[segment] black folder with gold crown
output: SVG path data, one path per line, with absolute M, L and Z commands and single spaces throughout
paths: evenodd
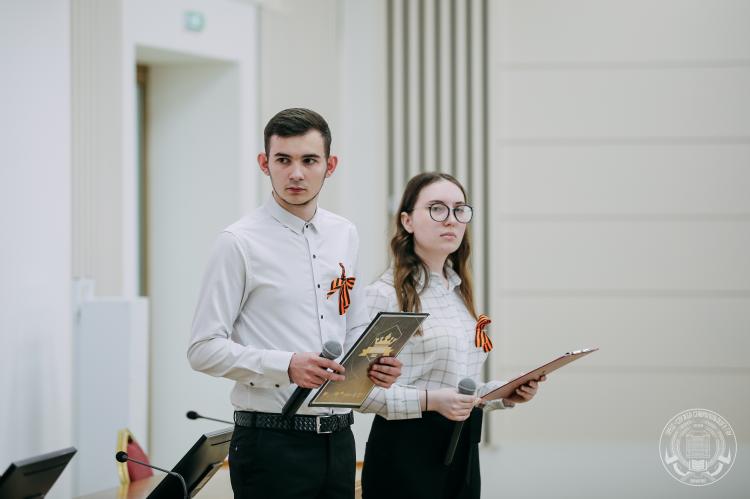
M 368 376 L 369 367 L 381 357 L 386 356 L 396 357 L 414 333 L 419 330 L 420 326 L 429 314 L 425 313 L 379 312 L 360 337 L 344 356 L 340 363 L 344 366 L 346 380 L 337 382 L 326 381 L 312 398 L 309 407 L 341 407 L 360 408 L 375 385 Z

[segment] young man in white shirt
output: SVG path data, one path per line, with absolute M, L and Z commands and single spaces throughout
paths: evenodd
M 264 130 L 265 152 L 258 155 L 260 170 L 271 179 L 273 193 L 264 205 L 224 230 L 217 240 L 208 265 L 195 314 L 188 358 L 193 369 L 236 381 L 230 398 L 235 408 L 235 430 L 229 454 L 231 483 L 236 498 L 352 498 L 354 494 L 355 459 L 354 439 L 350 427 L 354 417 L 348 409 L 310 408 L 305 403 L 291 421 L 281 417 L 280 411 L 296 387 L 317 388 L 326 380 L 344 380 L 343 366 L 319 355 L 326 341 L 337 341 L 347 350 L 369 323 L 362 282 L 355 282 L 359 235 L 351 222 L 318 207 L 317 200 L 326 178 L 334 174 L 338 159 L 330 154 L 331 135 L 328 125 L 320 115 L 307 109 L 285 109 L 272 118 Z M 394 358 L 383 358 L 371 368 L 369 376 L 378 386 L 389 387 L 400 374 L 401 363 Z M 342 282 L 355 285 L 350 289 L 343 289 Z

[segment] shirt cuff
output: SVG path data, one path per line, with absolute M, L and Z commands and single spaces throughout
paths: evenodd
M 263 377 L 267 380 L 279 386 L 287 386 L 291 384 L 289 377 L 288 371 L 293 352 L 273 350 L 265 350 L 262 359 Z
M 387 419 L 391 420 L 421 418 L 422 414 L 419 396 L 421 390 L 411 386 L 392 385 L 391 388 L 385 391 L 386 397 Z
M 505 404 L 502 399 L 497 399 L 486 402 L 483 408 L 485 412 L 494 410 L 503 409 L 509 409 L 514 407 L 516 405 L 513 403 Z
M 406 413 L 410 415 L 410 417 L 421 417 L 422 415 L 420 400 L 420 389 L 412 389 L 407 391 L 406 396 L 404 402 L 404 408 Z

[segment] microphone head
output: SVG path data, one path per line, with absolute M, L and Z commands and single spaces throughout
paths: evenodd
M 342 353 L 342 347 L 340 343 L 333 341 L 328 341 L 323 345 L 323 349 L 321 353 L 321 356 L 327 359 L 332 360 L 338 358 Z
M 193 410 L 186 412 L 186 417 L 189 419 L 194 420 L 199 418 L 201 416 L 195 411 L 191 411 Z
M 470 378 L 464 378 L 459 382 L 458 387 L 458 393 L 466 395 L 473 395 L 477 388 L 476 384 L 474 380 Z
M 118 451 L 115 456 L 116 461 L 123 463 L 127 461 L 128 460 L 128 456 L 126 452 L 122 451 Z

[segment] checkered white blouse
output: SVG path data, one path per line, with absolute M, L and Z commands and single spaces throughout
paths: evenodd
M 476 320 L 468 311 L 462 300 L 458 288 L 462 280 L 450 267 L 446 267 L 448 283 L 447 289 L 441 276 L 435 272 L 430 275 L 428 286 L 420 292 L 421 311 L 431 314 L 423 323 L 422 334 L 413 336 L 398 356 L 403 364 L 402 373 L 397 382 L 388 389 L 375 387 L 359 410 L 361 412 L 376 413 L 390 420 L 398 419 L 421 418 L 421 411 L 419 399 L 420 391 L 449 387 L 456 388 L 461 378 L 470 377 L 478 383 L 480 396 L 500 386 L 501 382 L 497 381 L 481 384 L 482 367 L 487 355 L 481 348 L 477 348 L 474 343 Z M 371 318 L 381 311 L 399 311 L 398 303 L 393 283 L 393 272 L 391 268 L 376 281 L 367 287 L 366 294 L 368 309 Z M 500 399 L 485 404 L 485 410 L 506 408 Z

